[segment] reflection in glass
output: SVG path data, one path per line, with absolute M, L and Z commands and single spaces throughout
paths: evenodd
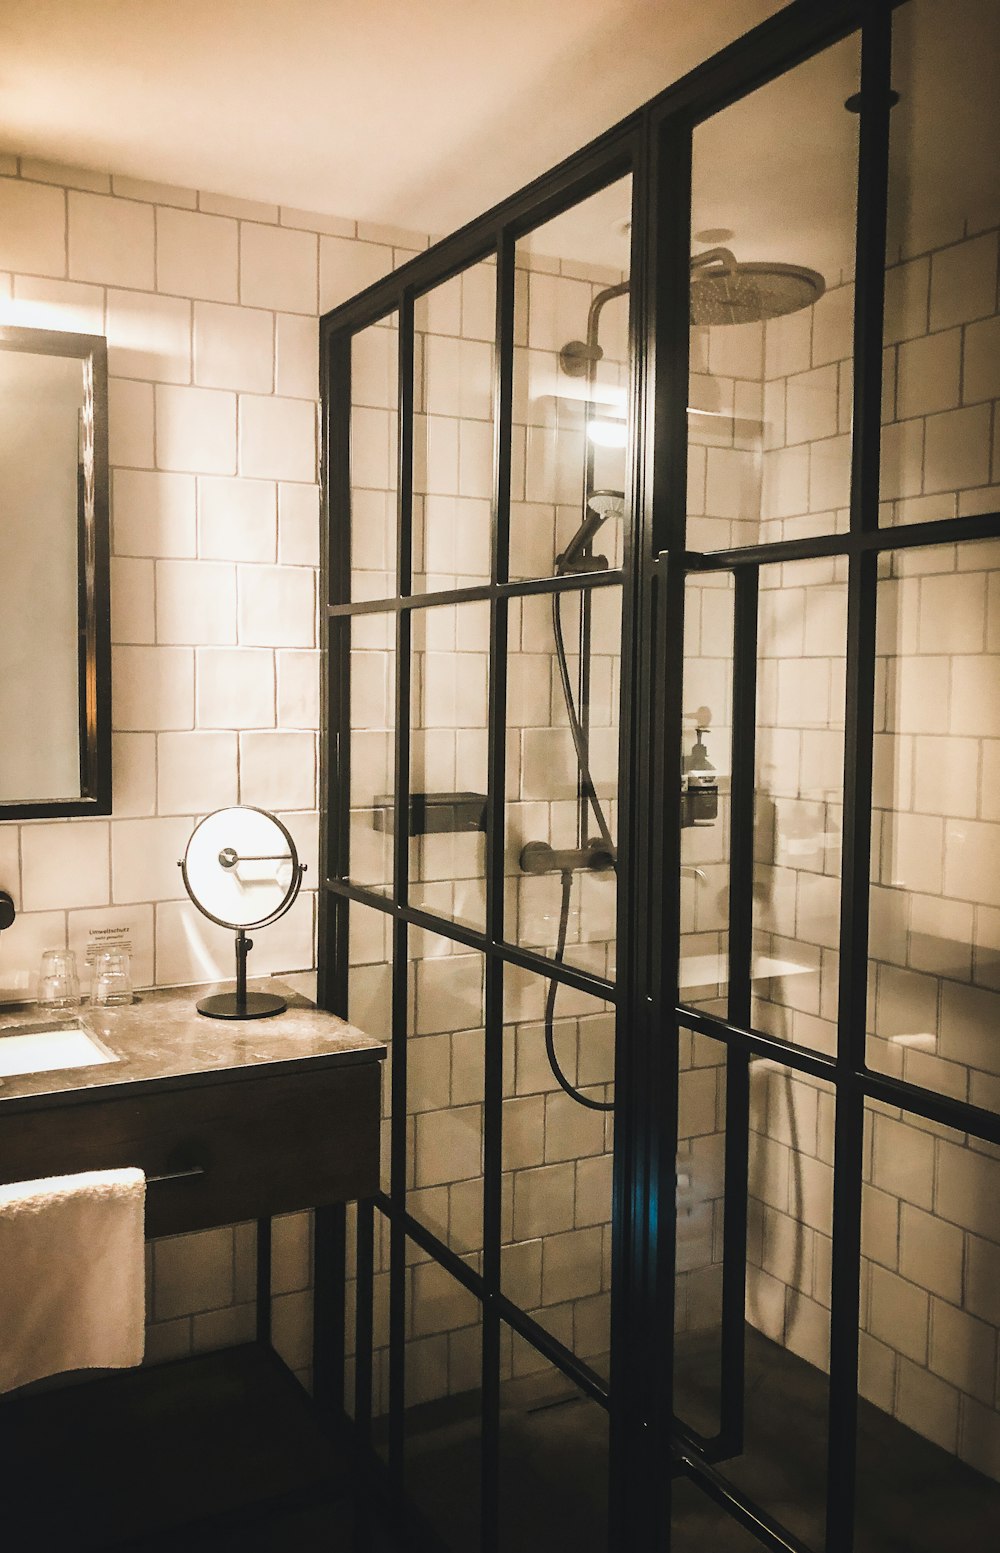
M 510 940 L 613 979 L 615 966 L 617 810 L 621 657 L 621 590 L 618 586 L 511 601 L 508 640 L 508 760 L 506 802 L 507 837 L 505 935 Z
M 614 1010 L 610 1004 L 508 965 L 504 977 L 503 1226 L 500 1285 L 507 1296 L 593 1368 L 606 1375 L 610 1342 L 610 1290 Z
M 877 693 L 873 761 L 873 842 L 870 901 L 868 1062 L 876 1069 L 989 1109 L 1000 1109 L 1000 747 L 1000 555 L 994 541 L 894 553 L 884 558 L 877 602 Z
M 771 1034 L 833 1054 L 837 1019 L 847 592 L 845 559 L 785 563 L 761 569 L 759 601 L 753 928 L 753 1025 Z
M 454 1553 L 473 1553 L 480 1547 L 481 1519 L 480 1505 L 482 1348 L 479 1301 L 458 1280 L 409 1240 L 407 1244 L 407 1313 L 404 1370 L 404 1476 L 406 1492 L 435 1535 L 435 1545 Z
M 488 258 L 416 299 L 414 311 L 413 581 L 413 592 L 434 591 L 486 582 L 490 576 L 491 502 L 493 486 L 493 416 L 496 265 Z
M 473 602 L 415 610 L 412 617 L 413 654 L 411 730 L 410 901 L 428 911 L 482 929 L 485 925 L 485 839 L 488 744 L 489 603 Z
M 374 613 L 355 616 L 350 620 L 350 851 L 349 876 L 355 882 L 385 893 L 391 892 L 393 876 L 393 816 L 395 740 L 395 616 Z
M 881 1104 L 866 1101 L 866 1141 L 863 1194 L 857 1540 L 859 1553 L 879 1553 L 903 1535 L 909 1547 L 930 1547 L 922 1526 L 897 1519 L 919 1480 L 930 1503 L 947 1507 L 958 1543 L 984 1548 L 996 1546 L 1000 1535 L 1000 1400 L 996 1388 L 998 1339 L 1000 1335 L 1000 1221 L 998 1190 L 1000 1167 L 989 1144 Z
M 551 576 L 561 555 L 566 557 L 562 570 L 591 570 L 621 565 L 626 481 L 631 178 L 627 176 L 522 237 L 516 248 L 515 328 L 510 533 L 510 577 Z
M 859 43 L 851 36 L 728 107 L 696 128 L 693 136 L 690 378 L 688 404 L 688 542 L 692 549 L 708 550 L 847 529 L 850 489 L 855 220 L 858 118 L 844 106 L 859 86 Z
M 351 533 L 350 543 L 351 599 L 358 600 L 388 597 L 396 593 L 396 549 L 398 470 L 398 315 L 394 313 L 387 318 L 358 332 L 351 340 L 351 412 L 350 435 Z
M 731 573 L 692 573 L 685 581 L 685 638 L 683 676 L 683 719 L 680 780 L 682 784 L 680 997 L 685 1003 L 725 1016 L 728 985 L 730 824 L 730 787 L 734 606 L 734 581 Z M 700 801 L 699 778 L 710 771 L 716 786 L 715 804 Z
M 713 1437 L 721 1428 L 721 1345 L 725 1154 L 726 1054 L 724 1044 L 683 1029 L 679 1038 L 678 1071 L 677 1219 L 674 1407 L 683 1422 L 705 1437 Z
M 352 1024 L 387 1044 L 389 1048 L 382 1085 L 382 1130 L 381 1165 L 383 1190 L 389 1190 L 392 1038 L 392 920 L 388 913 L 351 901 L 346 908 L 348 912 L 348 984 L 347 1017 Z
M 679 1053 L 679 1110 L 677 1206 L 677 1335 L 675 1351 L 675 1406 L 684 1423 L 711 1439 L 730 1422 L 742 1396 L 745 1411 L 743 1450 L 719 1469 L 811 1547 L 822 1548 L 824 1538 L 834 1115 L 834 1087 L 765 1059 L 750 1060 L 744 1366 L 722 1371 L 722 1276 L 726 1257 L 743 1258 L 744 1246 L 725 1244 L 727 1050 L 723 1043 L 681 1029 Z M 788 1479 L 794 1474 L 795 1492 L 788 1497 Z
M 891 113 L 887 225 L 881 497 L 881 522 L 898 525 L 997 509 L 998 453 L 990 464 L 991 426 L 1000 392 L 998 370 L 997 238 L 1000 225 L 1000 108 L 995 87 L 995 63 L 1000 54 L 1000 13 L 994 0 L 914 0 L 893 15 L 892 80 L 900 99 Z
M 413 928 L 410 935 L 409 996 L 409 1032 L 407 1046 L 407 1210 L 457 1254 L 478 1256 L 482 1247 L 483 1215 L 482 1145 L 484 1082 L 484 956 L 436 934 Z
M 502 1553 L 550 1553 L 556 1549 L 572 1549 L 576 1553 L 604 1553 L 608 1546 L 608 1479 L 609 1423 L 607 1410 L 585 1396 L 521 1336 L 505 1326 L 501 1332 L 500 1481 L 499 1547 Z
M 357 1387 L 359 1376 L 370 1364 L 371 1396 L 362 1380 L 362 1413 L 370 1406 L 374 1422 L 371 1442 L 382 1457 L 388 1456 L 388 1431 L 384 1416 L 388 1411 L 388 1218 L 373 1204 L 346 1204 L 346 1273 L 345 1296 L 345 1375 L 343 1379 L 343 1399 L 349 1418 L 357 1418 Z M 362 1267 L 370 1267 L 370 1273 L 363 1272 Z

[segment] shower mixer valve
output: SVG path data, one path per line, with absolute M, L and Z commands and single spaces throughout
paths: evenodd
M 616 861 L 614 853 L 601 838 L 595 837 L 584 848 L 554 849 L 549 843 L 542 841 L 527 842 L 519 855 L 519 865 L 523 873 L 540 874 L 556 872 L 564 873 L 582 870 L 598 872 L 613 869 Z

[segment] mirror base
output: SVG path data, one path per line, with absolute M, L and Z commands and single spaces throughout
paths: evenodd
M 215 994 L 199 1001 L 196 1006 L 198 1012 L 206 1017 L 222 1019 L 254 1019 L 272 1016 L 285 1011 L 288 1003 L 282 998 L 273 994 L 257 992 L 248 992 L 241 1004 L 234 992 Z

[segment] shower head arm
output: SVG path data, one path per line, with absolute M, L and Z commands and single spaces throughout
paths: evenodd
M 605 516 L 588 508 L 586 516 L 565 550 L 556 557 L 556 569 L 559 576 L 571 571 L 602 570 L 607 569 L 607 560 L 602 557 L 585 557 L 583 553 L 590 544 L 605 521 Z
M 738 262 L 732 251 L 724 247 L 713 247 L 690 257 L 690 269 L 694 271 L 718 264 L 720 273 L 732 275 L 738 271 Z
M 587 330 L 587 344 L 591 351 L 597 352 L 600 315 L 605 305 L 613 300 L 630 292 L 631 281 L 627 279 L 621 282 L 605 288 L 596 294 L 592 300 L 588 311 Z M 601 357 L 595 354 L 594 361 Z
M 607 557 L 597 557 L 584 554 L 603 525 L 612 514 L 623 510 L 624 493 L 620 491 L 597 490 L 590 492 L 586 502 L 584 519 L 563 552 L 557 556 L 555 562 L 557 573 L 562 575 L 570 571 L 576 572 L 606 570 L 608 566 Z

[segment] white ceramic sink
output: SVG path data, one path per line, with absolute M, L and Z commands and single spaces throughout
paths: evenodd
M 91 1036 L 77 1020 L 51 1021 L 19 1027 L 7 1032 L 0 1031 L 0 1076 L 12 1076 L 94 1066 L 119 1061 L 118 1057 Z

